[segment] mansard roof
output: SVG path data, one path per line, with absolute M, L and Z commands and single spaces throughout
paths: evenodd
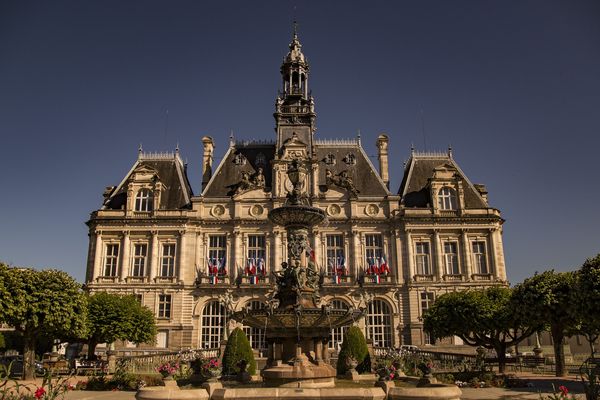
M 469 180 L 452 157 L 451 150 L 447 153 L 419 153 L 413 151 L 409 160 L 406 165 L 403 178 L 398 193 L 401 197 L 401 201 L 405 207 L 412 207 L 423 208 L 430 207 L 432 203 L 429 187 L 429 181 L 434 175 L 435 169 L 446 168 L 452 168 L 456 169 L 458 177 L 463 182 L 464 192 L 465 207 L 473 209 L 489 207 L 475 187 Z
M 352 139 L 345 140 L 315 140 L 316 156 L 319 161 L 319 174 L 318 181 L 319 185 L 324 185 L 326 181 L 326 170 L 329 169 L 335 176 L 344 171 L 347 171 L 360 195 L 358 196 L 385 196 L 390 194 L 390 192 L 361 146 L 358 140 Z M 336 163 L 330 164 L 326 163 L 329 155 L 333 155 Z M 349 160 L 353 155 L 355 160 Z
M 263 174 L 265 179 L 267 190 L 272 186 L 272 171 L 271 162 L 274 158 L 275 154 L 275 143 L 270 141 L 257 141 L 245 142 L 241 141 L 230 147 L 203 192 L 203 197 L 226 197 L 232 195 L 236 185 L 240 180 L 242 172 L 247 172 L 251 176 L 257 173 L 259 167 L 263 167 Z M 265 162 L 260 162 L 262 158 Z
M 128 173 L 118 186 L 114 187 L 104 202 L 103 209 L 120 209 L 125 206 L 127 199 L 127 191 L 129 183 L 132 181 L 132 175 L 137 171 L 151 172 L 155 174 L 155 178 L 164 186 L 160 198 L 161 202 L 159 209 L 180 209 L 189 206 L 190 202 L 190 197 L 194 194 L 188 179 L 186 169 L 178 153 L 143 153 L 140 151 L 138 158 Z

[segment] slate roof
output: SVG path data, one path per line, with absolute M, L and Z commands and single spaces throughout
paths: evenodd
M 115 188 L 106 200 L 102 209 L 120 209 L 124 207 L 126 203 L 127 189 L 132 173 L 141 166 L 145 166 L 156 171 L 160 182 L 165 186 L 161 195 L 161 202 L 159 209 L 168 209 L 172 210 L 185 208 L 190 205 L 190 197 L 194 194 L 188 179 L 186 169 L 178 155 L 171 156 L 173 158 L 155 157 L 152 154 L 146 155 L 141 154 L 121 183 Z
M 325 175 L 328 168 L 335 176 L 346 170 L 352 179 L 355 186 L 359 192 L 358 196 L 385 196 L 390 194 L 388 189 L 381 179 L 378 173 L 359 144 L 334 145 L 320 144 L 317 141 L 316 151 L 316 155 L 319 162 L 319 170 L 318 185 L 324 185 L 326 181 Z M 325 161 L 328 154 L 332 154 L 336 160 L 334 165 L 328 165 Z M 352 153 L 355 157 L 355 164 L 349 164 L 344 160 Z
M 316 141 L 315 147 L 316 151 L 316 156 L 320 163 L 318 185 L 326 185 L 326 168 L 336 175 L 345 170 L 348 172 L 359 192 L 359 196 L 385 196 L 390 194 L 388 190 L 359 144 L 351 144 L 347 143 L 342 145 Z M 233 194 L 234 185 L 240 181 L 242 172 L 248 172 L 251 176 L 255 174 L 259 166 L 263 166 L 263 171 L 268 191 L 273 185 L 273 179 L 271 163 L 275 155 L 275 144 L 251 143 L 238 143 L 229 149 L 221 162 L 203 193 L 203 197 L 227 197 Z M 333 154 L 336 160 L 335 165 L 327 165 L 324 158 L 329 154 Z M 235 159 L 238 154 L 242 154 L 246 161 L 244 165 L 236 164 Z M 355 155 L 355 164 L 349 164 L 344 161 L 348 154 Z M 260 165 L 256 163 L 257 157 L 261 152 L 264 156 L 265 163 Z
M 268 191 L 272 186 L 273 180 L 271 162 L 274 158 L 275 152 L 275 144 L 267 143 L 237 143 L 235 147 L 231 147 L 225 155 L 203 192 L 203 196 L 208 197 L 225 197 L 233 195 L 234 185 L 240 181 L 242 172 L 248 172 L 252 176 L 256 173 L 259 167 L 263 167 L 263 174 L 265 178 L 266 188 Z M 242 155 L 246 162 L 238 165 L 235 161 L 237 155 Z M 264 157 L 264 163 L 256 163 L 261 153 Z
M 465 208 L 485 208 L 489 207 L 475 188 L 450 155 L 443 154 L 427 154 L 421 155 L 414 153 L 409 160 L 405 169 L 403 178 L 398 192 L 402 197 L 401 201 L 405 207 L 411 207 L 424 208 L 431 207 L 432 201 L 430 193 L 428 180 L 433 177 L 434 169 L 445 164 L 449 164 L 456 169 L 463 183 L 465 204 Z

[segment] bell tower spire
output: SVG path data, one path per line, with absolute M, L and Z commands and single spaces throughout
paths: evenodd
M 298 38 L 296 21 L 294 20 L 292 41 L 289 45 L 289 50 L 283 61 L 280 71 L 282 78 L 282 86 L 276 101 L 276 109 L 274 115 L 276 121 L 277 143 L 277 148 L 279 152 L 283 144 L 293 137 L 306 145 L 310 156 L 312 149 L 316 115 L 314 111 L 314 100 L 308 88 L 309 66 L 308 61 L 302 52 L 302 46 Z

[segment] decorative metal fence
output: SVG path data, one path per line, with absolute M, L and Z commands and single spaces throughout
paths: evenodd
M 218 358 L 220 355 L 220 350 L 216 348 L 214 349 L 193 349 L 176 352 L 161 353 L 140 355 L 128 356 L 121 357 L 119 360 L 119 364 L 127 369 L 127 371 L 133 373 L 156 373 L 157 367 L 165 363 L 178 360 L 183 361 L 189 361 L 198 358 Z

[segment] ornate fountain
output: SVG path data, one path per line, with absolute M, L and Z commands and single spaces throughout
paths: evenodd
M 276 289 L 268 307 L 258 310 L 245 310 L 234 314 L 233 318 L 249 326 L 265 329 L 269 352 L 267 367 L 260 372 L 267 386 L 306 388 L 318 388 L 333 387 L 336 370 L 329 364 L 327 346 L 331 329 L 345 326 L 362 317 L 364 310 L 348 309 L 334 309 L 328 304 L 322 304 L 319 292 L 320 278 L 308 240 L 309 229 L 323 222 L 326 217 L 323 210 L 311 206 L 307 198 L 301 194 L 307 171 L 300 160 L 296 159 L 288 165 L 287 174 L 293 187 L 289 192 L 284 206 L 272 210 L 268 216 L 272 223 L 286 227 L 288 242 L 288 261 L 282 263 L 282 269 L 274 273 Z

